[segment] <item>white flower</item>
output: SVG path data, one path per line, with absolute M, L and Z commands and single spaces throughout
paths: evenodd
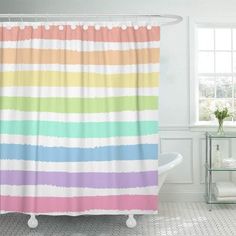
M 220 112 L 222 112 L 224 109 L 225 108 L 222 102 L 221 101 L 217 101 L 216 104 L 216 109 Z

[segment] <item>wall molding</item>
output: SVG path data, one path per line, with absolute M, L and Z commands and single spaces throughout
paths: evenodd
M 169 124 L 171 125 L 166 125 L 160 126 L 160 131 L 174 131 L 172 132 L 177 131 L 188 131 L 190 130 L 189 126 L 185 125 L 176 125 L 172 124 L 174 125 Z

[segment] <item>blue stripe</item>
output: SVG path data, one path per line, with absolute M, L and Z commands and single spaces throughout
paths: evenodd
M 148 144 L 130 145 L 114 146 L 110 146 L 95 148 L 76 148 L 54 147 L 48 147 L 28 145 L 10 144 L 0 144 L 0 159 L 21 160 L 28 160 L 48 162 L 76 162 L 99 161 L 126 160 L 156 160 L 158 153 L 158 144 Z

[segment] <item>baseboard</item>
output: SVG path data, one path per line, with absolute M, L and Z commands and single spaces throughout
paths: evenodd
M 204 201 L 204 193 L 194 192 L 196 193 L 190 192 L 178 193 L 174 192 L 176 193 L 160 193 L 160 201 L 177 202 L 195 202 Z

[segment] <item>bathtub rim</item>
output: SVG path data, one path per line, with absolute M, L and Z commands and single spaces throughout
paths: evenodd
M 183 157 L 180 153 L 176 152 L 162 152 L 164 153 L 160 153 L 158 158 L 160 161 L 161 156 L 174 156 L 173 160 L 163 165 L 159 165 L 158 168 L 158 174 L 160 175 L 172 169 L 176 166 L 180 164 L 182 162 L 183 158 Z

